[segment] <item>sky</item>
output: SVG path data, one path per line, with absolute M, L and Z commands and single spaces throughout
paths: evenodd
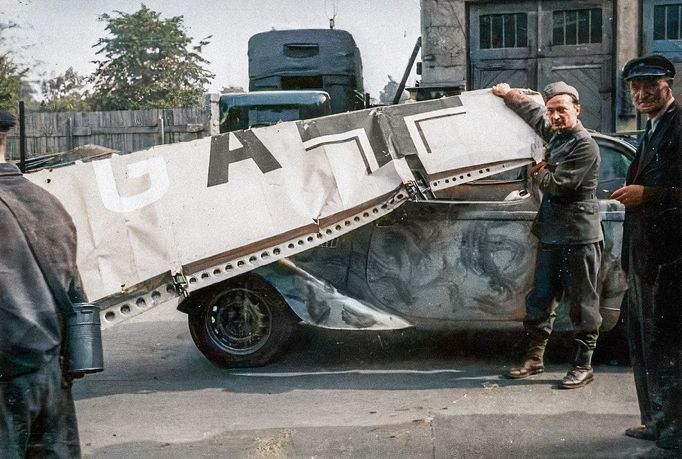
M 263 31 L 302 28 L 327 28 L 331 16 L 335 15 L 335 28 L 348 31 L 354 36 L 363 59 L 365 91 L 376 97 L 388 81 L 387 74 L 400 81 L 415 43 L 420 34 L 420 0 L 147 0 L 143 2 L 123 0 L 0 0 L 0 23 L 15 22 L 19 27 L 13 29 L 10 42 L 18 59 L 30 66 L 32 79 L 54 77 L 72 66 L 79 74 L 88 75 L 95 70 L 96 49 L 92 47 L 99 38 L 106 35 L 103 22 L 98 21 L 98 15 L 118 10 L 128 13 L 136 12 L 143 3 L 151 9 L 161 13 L 163 18 L 183 15 L 187 34 L 195 39 L 195 43 L 202 38 L 212 34 L 211 43 L 202 51 L 202 56 L 210 61 L 208 69 L 216 75 L 207 90 L 218 93 L 222 87 L 232 85 L 248 88 L 247 42 L 250 36 Z M 407 85 L 415 84 L 414 68 Z

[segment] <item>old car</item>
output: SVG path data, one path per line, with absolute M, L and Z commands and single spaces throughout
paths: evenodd
M 374 330 L 410 327 L 487 329 L 520 325 L 524 315 L 524 299 L 532 284 L 536 239 L 529 232 L 541 198 L 529 179 L 527 167 L 510 170 L 407 203 L 384 217 L 323 245 L 203 290 L 181 303 L 178 309 L 188 313 L 190 332 L 197 346 L 208 359 L 222 367 L 260 366 L 272 361 L 294 334 L 299 322 L 334 329 Z M 608 331 L 616 325 L 626 284 L 620 261 L 624 209 L 618 202 L 609 199 L 610 194 L 624 183 L 625 174 L 636 150 L 631 144 L 614 137 L 592 133 L 601 150 L 601 166 L 598 195 L 605 238 L 599 286 L 604 330 Z M 561 303 L 557 310 L 556 330 L 570 330 L 571 324 Z

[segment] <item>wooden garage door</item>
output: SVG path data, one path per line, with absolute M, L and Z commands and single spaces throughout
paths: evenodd
M 682 0 L 643 0 L 642 26 L 644 55 L 655 53 L 664 55 L 675 64 L 677 75 L 682 75 Z M 676 84 L 673 89 L 677 99 L 682 101 L 682 88 Z
M 474 4 L 469 7 L 469 30 L 470 68 L 469 81 L 472 89 L 485 88 L 499 82 L 507 82 L 514 86 L 540 90 L 550 82 L 562 80 L 576 87 L 580 93 L 583 113 L 581 117 L 585 127 L 610 132 L 613 128 L 613 59 L 611 38 L 613 34 L 612 3 L 608 1 L 590 0 L 570 1 L 538 1 Z

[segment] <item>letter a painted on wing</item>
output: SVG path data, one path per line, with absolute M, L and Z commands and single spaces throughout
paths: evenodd
M 211 141 L 207 188 L 223 184 L 228 182 L 228 169 L 230 164 L 242 161 L 250 158 L 254 161 L 263 174 L 267 173 L 277 169 L 282 168 L 280 164 L 252 131 L 246 130 L 212 137 Z

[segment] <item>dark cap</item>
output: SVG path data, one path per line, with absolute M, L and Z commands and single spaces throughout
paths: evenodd
M 11 128 L 16 125 L 16 118 L 10 113 L 4 110 L 0 110 L 0 132 L 7 132 Z
M 547 101 L 554 97 L 559 95 L 566 94 L 572 96 L 575 102 L 579 102 L 579 95 L 577 89 L 573 87 L 562 81 L 558 81 L 560 82 L 551 83 L 546 86 L 543 91 L 544 96 L 546 101 Z
M 668 59 L 661 55 L 650 55 L 633 59 L 627 62 L 623 68 L 622 75 L 623 79 L 627 81 L 635 79 L 666 77 L 671 78 L 675 77 L 675 67 Z

